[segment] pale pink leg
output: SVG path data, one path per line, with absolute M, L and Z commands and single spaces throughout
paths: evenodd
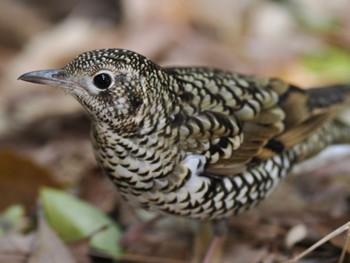
M 217 254 L 221 248 L 222 250 L 222 245 L 225 238 L 223 237 L 225 236 L 220 236 L 216 235 L 213 239 L 210 244 L 207 252 L 202 262 L 203 263 L 213 263 L 214 258 L 216 257 L 216 260 L 218 257 L 216 256 L 216 252 Z
M 128 247 L 128 244 L 133 243 L 133 242 L 141 239 L 142 235 L 147 229 L 151 227 L 158 221 L 163 217 L 160 215 L 159 215 L 149 220 L 133 226 L 129 227 L 123 235 L 123 236 L 120 241 L 120 245 L 124 247 Z
M 228 228 L 227 223 L 228 222 L 224 219 L 220 220 L 214 220 L 212 224 L 213 224 L 214 236 L 210 244 L 203 260 L 202 263 L 212 263 L 221 262 L 222 252 L 223 248 L 223 244 L 225 240 L 225 236 L 227 233 Z

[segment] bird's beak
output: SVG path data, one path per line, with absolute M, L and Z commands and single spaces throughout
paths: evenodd
M 52 86 L 61 87 L 69 86 L 73 84 L 67 76 L 63 69 L 56 69 L 52 70 L 41 70 L 29 72 L 22 75 L 17 79 L 38 84 L 43 84 Z

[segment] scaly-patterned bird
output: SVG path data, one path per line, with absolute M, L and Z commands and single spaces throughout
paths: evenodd
M 295 164 L 317 154 L 329 144 L 350 143 L 350 128 L 337 117 L 342 105 L 348 101 L 350 88 L 345 85 L 304 90 L 274 78 L 253 77 L 210 68 L 190 67 L 161 67 L 143 56 L 131 51 L 120 49 L 104 49 L 83 53 L 60 69 L 29 72 L 19 77 L 21 80 L 60 87 L 78 100 L 92 119 L 92 137 L 96 158 L 105 174 L 111 179 L 125 199 L 133 205 L 161 213 L 214 222 L 214 227 L 232 215 L 240 213 L 264 199 L 286 176 Z M 217 226 L 217 239 L 222 231 Z

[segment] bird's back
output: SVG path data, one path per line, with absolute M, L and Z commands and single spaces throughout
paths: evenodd
M 333 119 L 339 110 L 348 100 L 350 92 L 350 87 L 346 85 L 341 85 L 323 88 L 316 88 L 304 90 L 276 79 L 247 76 L 208 68 L 166 68 L 167 72 L 176 79 L 180 87 L 178 95 L 181 101 L 183 112 L 186 116 L 181 128 L 183 136 L 184 147 L 187 151 L 203 154 L 211 160 L 208 169 L 213 173 L 227 175 L 244 170 L 250 165 L 266 160 L 303 142 L 317 130 Z

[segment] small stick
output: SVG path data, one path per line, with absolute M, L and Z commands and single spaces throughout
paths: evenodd
M 350 233 L 350 221 L 335 230 L 326 236 L 321 239 L 302 253 L 290 260 L 285 261 L 285 263 L 294 263 L 296 262 L 308 254 L 313 251 L 317 248 L 330 240 L 336 236 L 344 232 L 345 231 L 349 231 L 347 232 Z M 345 247 L 347 246 L 349 237 L 349 234 L 348 234 L 348 238 L 347 238 L 345 246 L 343 250 L 344 251 L 345 251 Z M 343 259 L 341 255 L 341 257 L 339 263 L 341 263 Z M 344 254 L 345 257 L 345 252 L 343 252 Z
M 349 246 L 350 232 L 350 228 L 348 228 L 346 240 L 343 248 L 342 251 L 341 255 L 339 259 L 338 263 L 343 263 L 345 259 L 346 252 Z

